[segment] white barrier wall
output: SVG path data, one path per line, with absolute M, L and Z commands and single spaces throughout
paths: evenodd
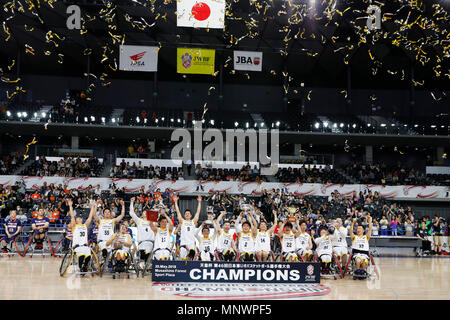
M 378 191 L 381 197 L 390 198 L 440 199 L 446 199 L 450 200 L 450 187 L 434 186 L 393 186 L 348 184 L 342 185 L 338 184 L 282 183 L 265 182 L 261 183 L 254 182 L 222 181 L 216 182 L 212 181 L 202 182 L 200 186 L 199 181 L 191 180 L 180 180 L 176 181 L 155 179 L 97 178 L 75 178 L 51 177 L 7 176 L 0 176 L 0 184 L 7 185 L 13 185 L 16 181 L 23 180 L 28 188 L 38 188 L 44 184 L 66 185 L 68 189 L 73 189 L 84 190 L 91 186 L 95 187 L 99 184 L 102 190 L 108 190 L 111 184 L 115 183 L 116 187 L 129 192 L 134 191 L 139 191 L 143 186 L 146 190 L 149 188 L 153 190 L 159 188 L 163 191 L 168 188 L 180 193 L 192 193 L 199 192 L 206 193 L 220 191 L 235 194 L 243 193 L 248 194 L 260 194 L 263 190 L 278 189 L 282 189 L 286 192 L 291 192 L 296 195 L 327 196 L 336 190 L 342 195 L 349 196 L 355 191 L 358 195 L 360 191 L 366 192 L 369 190 L 373 192 Z
M 162 159 L 150 159 L 128 158 L 116 158 L 116 165 L 120 165 L 123 160 L 130 165 L 141 163 L 143 167 L 152 165 L 153 167 L 157 166 L 162 167 L 182 167 L 182 160 Z M 255 166 L 259 169 L 259 162 L 237 162 L 215 161 L 194 161 L 194 166 L 198 164 L 205 168 L 209 167 L 213 168 L 228 169 L 240 169 L 244 166 L 248 164 L 253 168 Z M 318 169 L 322 169 L 327 166 L 323 164 L 298 164 L 280 163 L 277 168 L 299 168 L 304 167 L 309 169 L 314 167 Z M 334 168 L 331 164 L 330 169 Z
M 45 155 L 45 159 L 50 162 L 56 161 L 57 162 L 64 158 L 64 157 L 46 156 Z M 87 161 L 90 159 L 85 157 L 80 157 L 80 159 L 82 162 Z M 73 160 L 71 161 L 78 159 L 78 157 L 74 156 L 76 157 L 67 157 L 65 158 L 70 158 Z M 102 158 L 98 158 L 99 163 L 103 164 L 103 160 Z M 38 156 L 36 156 L 36 160 L 39 160 L 40 157 Z
M 446 166 L 427 166 L 426 169 L 426 174 L 450 174 L 450 167 Z

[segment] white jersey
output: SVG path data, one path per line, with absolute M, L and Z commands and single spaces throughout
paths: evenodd
M 119 243 L 119 239 L 120 240 L 124 242 L 128 242 L 132 240 L 131 235 L 127 233 L 121 234 L 120 232 L 118 233 L 117 233 L 112 245 L 114 249 L 115 248 L 126 250 L 129 250 L 131 247 L 126 246 L 121 243 Z
M 290 234 L 283 233 L 281 237 L 281 242 L 282 252 L 285 253 L 291 252 L 295 252 L 296 248 L 296 239 L 294 234 L 291 230 L 289 233 Z
M 300 248 L 307 250 L 306 249 L 309 245 L 311 237 L 307 232 L 303 232 L 305 233 L 300 233 L 296 239 L 296 245 L 297 249 L 301 249 Z
M 363 251 L 369 251 L 369 243 L 366 235 L 362 235 L 360 238 L 358 235 L 355 235 L 354 239 L 352 241 L 352 249 Z
M 260 251 L 270 252 L 271 248 L 270 243 L 270 237 L 267 231 L 264 232 L 258 231 L 258 233 L 255 239 L 256 245 L 257 250 Z
M 73 248 L 77 246 L 87 246 L 88 242 L 88 229 L 86 225 L 84 224 L 80 225 L 76 224 L 72 232 L 73 234 L 72 246 Z
M 198 247 L 200 252 L 206 252 L 213 253 L 214 249 L 214 242 L 213 238 L 209 237 L 207 238 L 201 237 L 200 241 L 199 242 L 199 247 Z
M 346 238 L 348 230 L 344 227 L 340 227 L 340 229 L 335 229 L 335 231 L 332 236 L 331 234 L 332 243 L 333 247 L 347 247 L 347 243 Z
M 157 232 L 155 236 L 155 242 L 154 246 L 155 250 L 160 249 L 170 249 L 171 235 L 168 228 L 164 229 L 158 227 Z
M 137 227 L 137 242 L 139 243 L 143 241 L 150 241 L 154 240 L 154 233 L 152 229 L 151 228 L 151 224 L 152 222 L 139 218 L 139 219 L 136 225 Z
M 239 239 L 239 251 L 242 253 L 254 253 L 255 249 L 255 242 L 253 238 L 253 236 L 251 232 L 247 233 L 244 233 L 243 230 L 240 234 Z
M 193 221 L 191 220 L 184 220 L 181 226 L 180 242 L 180 246 L 186 246 L 190 249 L 193 249 L 195 246 L 195 234 L 196 230 L 197 230 Z
M 330 236 L 329 235 L 325 235 L 321 237 L 315 239 L 315 242 L 317 246 L 316 251 L 318 256 L 320 256 L 324 254 L 327 254 L 332 255 L 332 241 Z
M 229 232 L 227 233 L 223 230 L 221 230 L 217 239 L 217 249 L 222 252 L 233 249 L 232 248 L 232 244 L 234 233 L 235 232 Z
M 98 241 L 108 241 L 114 233 L 114 220 L 112 219 L 100 219 L 100 222 L 98 228 Z

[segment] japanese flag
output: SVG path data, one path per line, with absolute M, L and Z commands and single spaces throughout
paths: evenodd
M 180 27 L 208 28 L 217 29 L 224 29 L 225 9 L 225 0 L 177 0 L 177 26 Z

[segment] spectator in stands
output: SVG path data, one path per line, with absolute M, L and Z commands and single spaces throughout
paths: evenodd
M 390 219 L 390 223 L 389 223 L 392 237 L 393 236 L 397 236 L 397 231 L 398 227 L 397 216 L 395 214 L 391 214 Z
M 389 223 L 385 215 L 383 215 L 381 220 L 380 221 L 380 235 L 385 236 L 389 235 L 388 234 L 388 227 Z
M 408 236 L 413 236 L 414 234 L 414 224 L 412 223 L 410 218 L 408 217 L 405 223 L 405 235 Z

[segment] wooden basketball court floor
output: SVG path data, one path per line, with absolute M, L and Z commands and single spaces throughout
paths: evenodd
M 47 257 L 44 259 L 40 257 L 26 258 L 14 257 L 10 258 L 2 257 L 0 261 L 0 300 L 23 299 L 55 300 L 66 299 L 82 300 L 105 299 L 109 300 L 120 299 L 157 299 L 162 300 L 183 298 L 160 292 L 152 288 L 151 277 L 137 278 L 133 275 L 129 280 L 125 277 L 113 280 L 111 275 L 104 275 L 104 277 L 86 277 L 72 276 L 61 278 L 58 273 L 60 258 Z M 322 280 L 320 283 L 332 289 L 329 293 L 322 296 L 302 298 L 303 299 L 348 299 L 352 300 L 401 299 L 450 299 L 450 258 L 416 258 L 384 257 L 382 258 L 374 258 L 380 273 L 380 279 L 376 281 L 353 280 L 349 278 L 336 280 Z

